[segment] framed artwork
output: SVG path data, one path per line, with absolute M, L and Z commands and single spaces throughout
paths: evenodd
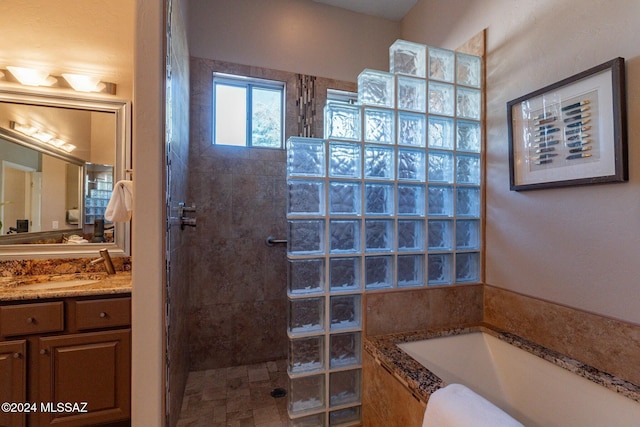
M 507 108 L 509 135 L 510 189 L 517 191 L 602 183 L 623 182 L 628 180 L 625 80 L 625 62 L 623 58 L 617 58 L 593 68 L 508 102 Z

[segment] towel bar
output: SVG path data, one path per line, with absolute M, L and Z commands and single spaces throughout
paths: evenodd
M 275 237 L 271 236 L 270 236 L 266 238 L 266 245 L 269 246 L 273 246 L 276 244 L 286 244 L 288 240 L 284 239 L 276 239 Z

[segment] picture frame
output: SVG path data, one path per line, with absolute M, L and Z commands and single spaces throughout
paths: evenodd
M 507 106 L 509 147 L 510 190 L 517 191 L 628 181 L 628 157 L 626 111 L 625 60 L 619 57 L 508 102 Z

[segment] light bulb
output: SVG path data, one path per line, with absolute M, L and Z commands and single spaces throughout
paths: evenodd
M 7 66 L 7 68 L 11 73 L 21 84 L 31 86 L 49 86 L 57 81 L 55 78 L 50 76 L 48 72 L 41 70 L 23 67 Z
M 84 92 L 99 92 L 105 87 L 104 83 L 100 83 L 100 78 L 86 75 L 63 73 L 62 75 L 64 78 L 74 90 Z

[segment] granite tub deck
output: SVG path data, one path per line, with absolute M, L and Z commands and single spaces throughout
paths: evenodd
M 31 275 L 0 277 L 0 301 L 13 301 L 58 298 L 86 296 L 93 296 L 123 294 L 131 293 L 131 271 L 120 271 L 113 275 L 98 272 L 90 273 L 76 273 Z
M 429 396 L 438 389 L 447 385 L 444 381 L 402 350 L 397 344 L 434 338 L 480 332 L 486 333 L 552 363 L 577 375 L 616 392 L 640 403 L 640 386 L 621 379 L 571 358 L 510 333 L 498 330 L 485 324 L 449 329 L 425 331 L 416 331 L 364 338 L 364 348 L 375 361 L 404 385 L 414 397 L 424 404 L 428 402 Z

